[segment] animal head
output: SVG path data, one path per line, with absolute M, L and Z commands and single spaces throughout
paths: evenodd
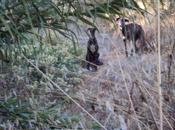
M 116 19 L 117 23 L 120 27 L 124 27 L 126 22 L 129 22 L 129 20 L 124 18 L 120 18 L 120 17 Z
M 98 29 L 94 27 L 95 28 L 88 28 L 87 30 L 87 34 L 90 38 L 94 39 L 95 37 L 95 32 L 99 30 Z

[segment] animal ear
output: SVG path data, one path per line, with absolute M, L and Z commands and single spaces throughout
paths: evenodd
M 129 20 L 127 19 L 125 19 L 125 22 L 129 22 Z
M 87 31 L 90 31 L 91 29 L 92 28 L 88 28 Z
M 91 35 L 91 33 L 93 29 L 94 28 L 88 28 L 87 31 L 88 34 Z
M 94 31 L 100 32 L 98 31 L 100 30 L 96 27 L 94 27 Z
M 119 17 L 115 19 L 117 20 L 115 21 L 117 21 L 121 18 Z
M 91 28 L 88 28 L 85 32 L 90 38 L 91 36 L 90 32 Z

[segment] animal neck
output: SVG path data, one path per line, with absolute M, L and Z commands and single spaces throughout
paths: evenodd
M 89 38 L 93 41 L 95 41 L 97 39 L 94 37 Z
M 123 35 L 127 34 L 126 33 L 126 26 L 124 25 L 119 27 L 121 28 L 120 29 Z

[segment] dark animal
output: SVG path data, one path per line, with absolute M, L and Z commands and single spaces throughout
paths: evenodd
M 95 71 L 97 70 L 97 66 L 95 65 L 102 65 L 104 64 L 100 61 L 99 60 L 99 55 L 100 55 L 98 51 L 99 49 L 98 43 L 96 37 L 95 38 L 95 33 L 97 29 L 98 28 L 88 28 L 86 33 L 88 33 L 86 34 L 90 37 L 89 38 L 87 46 L 87 50 L 86 59 L 88 61 L 87 66 L 86 66 L 89 71 L 90 69 L 90 67 L 94 69 L 95 69 Z
M 128 57 L 127 42 L 127 40 L 133 43 L 129 44 L 132 46 L 131 53 L 132 56 L 133 54 L 132 55 L 133 51 L 135 53 L 142 52 L 146 49 L 146 45 L 144 35 L 144 31 L 141 26 L 142 25 L 139 25 L 135 23 L 130 23 L 126 25 L 125 23 L 130 21 L 127 19 L 121 18 L 117 18 L 116 21 L 117 21 L 121 31 L 123 35 L 123 39 L 125 47 L 125 52 L 127 57 Z

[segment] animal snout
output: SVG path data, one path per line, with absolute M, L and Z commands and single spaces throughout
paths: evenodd
M 93 44 L 91 44 L 90 47 L 91 52 L 94 53 L 96 50 L 95 45 Z

